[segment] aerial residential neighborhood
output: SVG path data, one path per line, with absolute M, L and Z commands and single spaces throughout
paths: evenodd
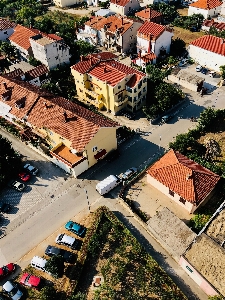
M 0 3 L 0 299 L 72 300 L 111 299 L 221 300 L 225 298 L 224 236 L 225 192 L 225 104 L 225 18 L 224 3 L 216 0 L 171 1 L 109 0 L 88 1 L 68 0 L 14 1 L 6 0 Z

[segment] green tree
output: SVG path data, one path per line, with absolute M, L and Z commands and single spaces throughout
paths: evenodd
M 96 47 L 87 42 L 80 40 L 75 42 L 75 46 L 77 49 L 77 55 L 83 55 L 85 56 L 89 54 L 94 52 L 96 49 Z
M 11 142 L 7 139 L 0 135 L 0 189 L 4 187 L 5 183 L 13 176 L 16 175 L 20 167 L 21 161 L 18 154 L 13 148 L 11 145 Z
M 74 295 L 70 296 L 68 300 L 86 300 L 87 297 L 85 296 L 87 295 L 81 292 L 79 292 Z
M 209 295 L 208 300 L 224 300 L 224 297 L 222 296 L 217 295 L 215 296 L 210 296 Z
M 157 2 L 155 3 L 149 6 L 149 7 L 155 10 L 161 12 L 165 20 L 169 21 L 173 21 L 178 15 L 178 13 L 175 6 L 171 5 L 172 4 L 167 4 L 163 2 Z
M 8 58 L 11 59 L 11 58 L 15 58 L 19 55 L 18 54 L 16 47 L 7 42 L 3 41 L 0 44 L 0 53 L 4 55 Z
M 219 111 L 215 110 L 212 108 L 206 108 L 203 112 L 202 111 L 198 120 L 199 126 L 204 130 L 206 130 L 212 126 L 213 126 L 214 123 L 219 113 Z
M 64 261 L 62 256 L 58 255 L 54 255 L 48 260 L 45 267 L 47 271 L 51 273 L 53 277 L 58 278 L 63 275 L 64 269 Z
M 169 147 L 177 151 L 178 151 L 184 155 L 186 155 L 190 152 L 194 151 L 197 147 L 198 149 L 198 144 L 196 140 L 191 136 L 187 133 L 183 134 L 181 134 L 177 135 L 176 140 L 173 142 L 169 143 Z
M 225 65 L 221 65 L 223 66 L 220 66 L 221 76 L 224 81 L 225 79 Z
M 186 44 L 185 43 L 182 39 L 178 38 L 174 39 L 173 39 L 171 43 L 170 51 L 170 55 L 174 56 L 172 57 L 177 57 L 181 56 L 185 49 Z
M 40 61 L 31 56 L 29 56 L 28 61 L 30 65 L 31 63 L 31 65 L 36 67 L 42 64 Z
M 56 300 L 56 292 L 53 286 L 45 286 L 45 287 L 41 289 L 40 294 L 40 296 L 41 300 Z

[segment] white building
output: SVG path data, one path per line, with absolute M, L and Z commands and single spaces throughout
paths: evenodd
M 56 6 L 64 8 L 63 7 L 71 6 L 73 5 L 82 3 L 84 1 L 76 0 L 53 0 L 53 2 L 55 5 Z
M 220 72 L 220 66 L 225 65 L 225 40 L 221 38 L 210 35 L 205 35 L 195 40 L 190 43 L 188 51 L 189 51 L 189 56 L 199 64 L 215 71 Z
M 213 17 L 218 15 L 221 11 L 222 1 L 216 0 L 199 0 L 189 5 L 188 12 L 188 16 L 190 16 L 194 14 L 202 14 L 206 20 L 209 17 Z
M 110 3 L 110 10 L 118 14 L 127 16 L 133 14 L 140 9 L 140 4 L 138 0 L 111 0 Z
M 0 19 L 0 41 L 5 41 L 13 34 L 14 30 L 14 29 L 16 26 L 16 24 L 10 21 L 4 19 Z
M 143 54 L 152 52 L 157 56 L 155 57 L 162 56 L 163 56 L 170 51 L 171 40 L 173 35 L 173 33 L 171 29 L 165 26 L 161 25 L 151 22 L 146 21 L 138 30 L 137 33 L 137 53 L 141 52 Z

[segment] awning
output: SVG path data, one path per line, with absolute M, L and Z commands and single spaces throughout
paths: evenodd
M 95 155 L 94 156 L 95 159 L 98 160 L 107 154 L 106 150 L 104 149 L 101 150 Z

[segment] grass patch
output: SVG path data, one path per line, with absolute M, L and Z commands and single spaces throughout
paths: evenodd
M 205 33 L 200 31 L 201 32 L 191 32 L 190 30 L 184 29 L 183 28 L 174 26 L 173 28 L 174 32 L 173 30 L 174 35 L 173 39 L 179 38 L 183 40 L 186 44 L 187 47 L 193 40 L 194 40 L 200 37 L 205 35 Z

